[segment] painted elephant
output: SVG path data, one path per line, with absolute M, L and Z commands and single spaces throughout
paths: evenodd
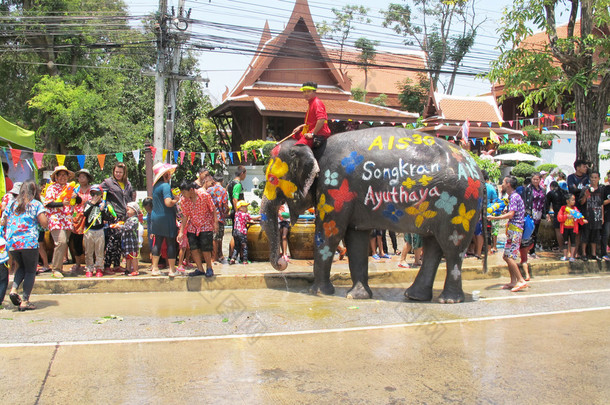
M 486 193 L 482 175 L 475 161 L 468 153 L 452 143 L 410 130 L 393 127 L 383 127 L 341 133 L 330 137 L 317 159 L 308 147 L 297 145 L 291 140 L 278 144 L 272 153 L 266 173 L 266 184 L 262 205 L 262 225 L 270 241 L 270 262 L 275 269 L 284 270 L 288 264 L 279 256 L 279 243 L 277 214 L 279 206 L 284 202 L 288 204 L 293 225 L 301 212 L 312 206 L 316 207 L 314 274 L 312 293 L 334 294 L 334 288 L 330 280 L 330 272 L 334 253 L 340 241 L 344 239 L 348 252 L 350 272 L 353 284 L 347 294 L 348 298 L 371 298 L 372 294 L 368 281 L 369 232 L 373 228 L 421 234 L 423 239 L 423 262 L 414 282 L 405 292 L 406 298 L 425 301 L 432 299 L 433 282 L 442 256 L 446 257 L 447 273 L 444 288 L 439 298 L 440 302 L 452 303 L 464 301 L 461 278 L 462 261 L 485 203 Z

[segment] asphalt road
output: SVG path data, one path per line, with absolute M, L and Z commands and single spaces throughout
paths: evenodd
M 314 297 L 302 291 L 272 290 L 235 290 L 176 293 L 89 294 L 34 296 L 40 309 L 22 314 L 9 308 L 0 311 L 0 367 L 2 403 L 85 403 L 142 404 L 171 403 L 266 404 L 343 403 L 347 404 L 476 403 L 606 403 L 610 393 L 607 381 L 610 371 L 610 274 L 604 273 L 593 275 L 534 278 L 529 289 L 515 294 L 501 289 L 500 280 L 465 281 L 464 291 L 480 290 L 480 300 L 453 305 L 405 302 L 402 295 L 407 285 L 375 285 L 373 300 L 357 301 L 344 299 L 346 288 L 338 288 L 335 297 Z

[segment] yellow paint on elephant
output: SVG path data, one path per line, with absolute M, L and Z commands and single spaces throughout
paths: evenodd
M 266 179 L 267 181 L 264 192 L 265 197 L 270 200 L 275 200 L 277 196 L 277 187 L 281 190 L 287 198 L 292 198 L 298 187 L 293 183 L 283 178 L 289 170 L 288 164 L 284 162 L 279 158 L 272 158 L 266 172 Z
M 427 186 L 433 178 L 434 177 L 428 176 L 424 174 L 420 179 L 419 182 L 420 182 L 422 186 Z
M 417 184 L 418 183 L 410 178 L 408 178 L 404 181 L 403 181 L 402 185 L 406 187 L 407 189 L 411 189 L 413 186 Z
M 434 218 L 438 213 L 435 211 L 428 210 L 429 205 L 429 201 L 425 201 L 416 206 L 411 206 L 406 208 L 405 212 L 410 215 L 416 216 L 415 225 L 419 228 L 423 223 L 424 219 Z
M 473 217 L 476 211 L 475 209 L 469 210 L 471 211 L 466 211 L 464 203 L 460 203 L 458 216 L 452 218 L 451 223 L 457 225 L 462 225 L 465 231 L 468 232 L 470 225 L 470 221 Z
M 324 220 L 326 214 L 331 212 L 335 209 L 330 205 L 326 204 L 326 198 L 325 194 L 322 194 L 318 203 L 317 208 L 318 214 L 321 220 Z

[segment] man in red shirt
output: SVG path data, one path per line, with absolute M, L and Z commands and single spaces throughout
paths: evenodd
M 305 82 L 302 87 L 301 90 L 309 105 L 304 124 L 301 125 L 294 129 L 291 135 L 297 140 L 297 145 L 306 145 L 313 149 L 317 149 L 324 145 L 327 139 L 331 134 L 330 130 L 327 124 L 327 115 L 325 106 L 322 101 L 318 98 L 316 93 L 318 85 L 314 82 Z
M 192 256 L 197 266 L 197 270 L 189 273 L 189 276 L 196 276 L 205 275 L 207 278 L 213 276 L 211 253 L 213 249 L 213 233 L 218 231 L 218 226 L 219 216 L 211 197 L 204 188 L 199 188 L 198 183 L 190 183 L 184 182 L 180 187 L 182 195 L 179 202 L 183 216 L 178 237 L 179 243 L 184 236 L 184 229 L 186 228 L 187 236 Z M 206 272 L 203 271 L 202 260 L 202 254 L 206 264 Z

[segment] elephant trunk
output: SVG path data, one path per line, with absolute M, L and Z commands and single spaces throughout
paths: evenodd
M 275 200 L 268 200 L 264 195 L 261 204 L 261 211 L 262 215 L 261 226 L 263 230 L 266 234 L 269 241 L 270 253 L 270 262 L 273 268 L 279 271 L 284 271 L 287 267 L 287 263 L 285 259 L 281 257 L 279 253 L 280 249 L 280 241 L 278 219 L 278 212 L 280 205 L 277 199 Z

